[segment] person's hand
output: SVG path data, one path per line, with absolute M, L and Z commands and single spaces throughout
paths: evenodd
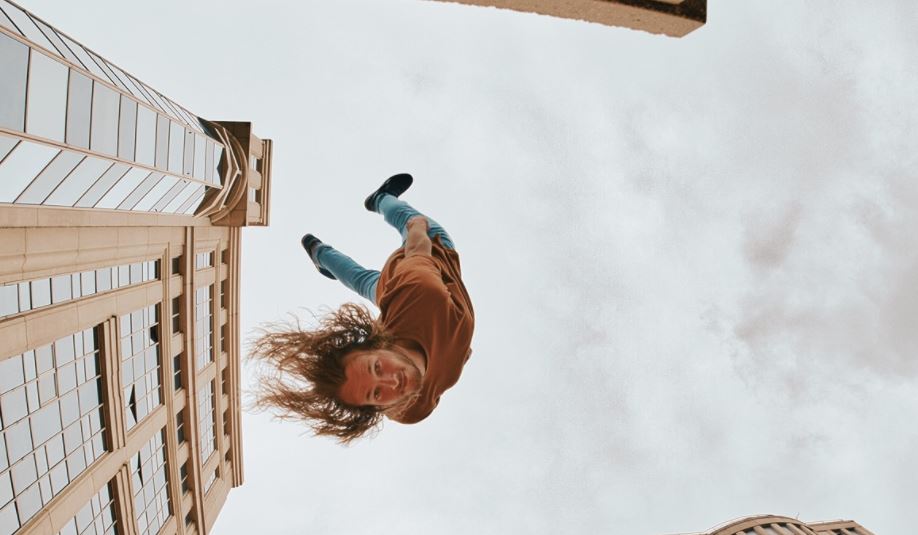
M 427 232 L 429 227 L 429 223 L 426 217 L 419 215 L 420 216 L 415 216 L 409 219 L 406 224 L 406 228 L 410 231 L 416 226 L 420 226 L 421 230 L 425 233 Z

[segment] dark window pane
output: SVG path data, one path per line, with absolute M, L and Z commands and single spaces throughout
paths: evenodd
M 169 145 L 169 129 L 170 122 L 165 116 L 157 115 L 156 144 L 155 167 L 162 169 L 167 169 L 167 165 Z
M 184 146 L 184 130 L 182 126 L 175 122 L 170 122 L 169 133 L 169 153 L 168 170 L 175 174 L 182 174 Z
M 122 203 L 118 205 L 118 209 L 125 210 L 130 210 L 155 186 L 161 181 L 165 174 L 155 172 L 150 174 Z
M 155 164 L 156 134 L 156 113 L 144 106 L 139 106 L 137 116 L 136 143 L 136 148 L 135 161 L 144 164 L 151 166 Z
M 157 202 L 177 183 L 178 179 L 170 176 L 165 176 L 145 195 L 141 199 L 132 209 L 135 211 L 150 211 Z
M 220 165 L 223 153 L 223 149 L 222 145 L 214 144 L 214 171 L 213 184 L 222 184 L 222 176 L 220 173 Z
M 72 69 L 70 73 L 66 133 L 66 143 L 84 148 L 89 148 L 89 142 L 92 96 L 92 80 Z
M 95 82 L 92 101 L 92 121 L 90 146 L 92 150 L 111 155 L 117 155 L 117 136 L 119 101 L 118 93 L 102 84 Z
M 29 51 L 28 47 L 3 34 L 0 34 L 0 84 L 0 127 L 20 131 L 24 131 L 26 84 Z
M 64 138 L 66 113 L 68 68 L 60 62 L 40 53 L 33 51 L 30 62 L 26 131 L 35 135 L 63 142 Z
M 186 177 L 192 175 L 194 167 L 195 143 L 195 136 L 193 130 L 185 129 L 184 148 L 184 154 L 183 173 Z
M 12 203 L 26 187 L 60 151 L 58 149 L 26 141 L 22 141 L 7 157 L 0 166 L 0 202 Z
M 75 205 L 79 207 L 93 207 L 123 175 L 127 172 L 130 167 L 126 164 L 116 163 L 109 168 L 88 190 L 79 200 Z
M 101 175 L 111 166 L 111 162 L 93 157 L 87 157 L 58 187 L 42 204 L 61 206 L 72 206 Z
M 62 151 L 38 176 L 20 196 L 16 201 L 17 203 L 36 204 L 41 204 L 48 196 L 82 160 L 84 155 L 68 151 Z
M 130 160 L 134 160 L 134 153 L 136 129 L 137 107 L 138 107 L 136 102 L 124 96 L 121 96 L 121 101 L 119 127 L 119 133 L 118 156 L 123 159 Z
M 132 168 L 126 174 L 117 181 L 100 201 L 94 206 L 101 208 L 113 209 L 123 202 L 131 192 L 135 190 L 141 182 L 152 173 L 147 169 L 141 168 Z

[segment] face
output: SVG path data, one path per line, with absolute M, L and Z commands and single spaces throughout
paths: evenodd
M 388 349 L 374 349 L 376 350 L 356 351 L 345 357 L 345 382 L 340 388 L 338 396 L 342 402 L 355 406 L 389 407 L 397 404 L 420 390 L 422 375 L 420 371 L 408 357 L 397 351 Z

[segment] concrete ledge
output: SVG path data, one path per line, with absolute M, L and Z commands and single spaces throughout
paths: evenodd
M 588 21 L 610 26 L 618 26 L 676 37 L 681 37 L 704 25 L 706 21 L 707 0 L 502 0 L 435 0 L 470 5 L 494 7 L 570 19 Z

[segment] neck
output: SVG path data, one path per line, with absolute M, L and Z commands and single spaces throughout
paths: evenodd
M 398 340 L 392 344 L 392 349 L 402 354 L 412 362 L 420 371 L 423 377 L 426 373 L 427 365 L 426 356 L 422 350 L 413 342 L 402 340 Z

